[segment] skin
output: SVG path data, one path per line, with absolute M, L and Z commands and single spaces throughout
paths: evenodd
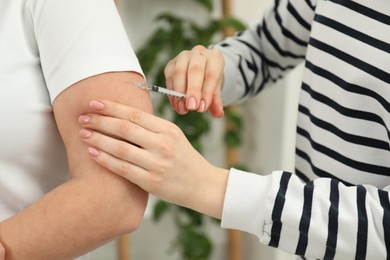
M 90 112 L 89 101 L 95 98 L 104 98 L 136 107 L 148 113 L 152 112 L 150 98 L 146 92 L 134 87 L 130 87 L 125 82 L 143 81 L 143 77 L 136 73 L 126 72 L 117 73 L 107 73 L 88 78 L 75 84 L 64 91 L 55 101 L 53 105 L 55 119 L 67 150 L 70 172 L 70 180 L 51 191 L 29 207 L 6 220 L 0 222 L 0 241 L 5 248 L 7 260 L 22 259 L 37 259 L 41 260 L 62 259 L 73 259 L 115 238 L 120 235 L 134 231 L 139 226 L 143 216 L 147 201 L 147 193 L 132 183 L 93 162 L 85 152 L 88 146 L 79 139 L 80 126 L 77 119 L 82 115 Z
M 132 107 L 105 100 L 95 100 L 89 103 L 94 114 L 87 114 L 80 117 L 79 122 L 83 127 L 79 134 L 82 140 L 89 145 L 88 153 L 92 159 L 100 165 L 136 184 L 145 190 L 165 200 L 200 212 L 221 219 L 224 198 L 228 176 L 228 170 L 213 166 L 194 149 L 188 141 L 181 130 L 173 123 L 154 116 Z
M 224 75 L 224 57 L 218 49 L 208 49 L 201 45 L 197 45 L 193 49 L 183 51 L 173 59 L 169 61 L 164 71 L 166 79 L 166 84 L 167 88 L 186 94 L 187 97 L 185 101 L 177 98 L 170 98 L 170 102 L 173 109 L 182 115 L 186 114 L 191 110 L 196 110 L 200 112 L 208 111 L 213 117 L 220 118 L 224 116 L 223 107 L 220 95 L 222 87 Z
M 5 260 L 5 250 L 2 244 L 0 242 L 0 260 Z

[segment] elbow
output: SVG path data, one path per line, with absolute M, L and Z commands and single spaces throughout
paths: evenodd
M 122 233 L 126 234 L 131 233 L 137 230 L 140 226 L 143 220 L 148 200 L 148 193 L 143 190 L 136 185 L 132 184 L 134 186 L 130 195 L 126 199 L 128 200 L 122 205 L 123 209 L 120 223 L 122 223 Z
M 137 205 L 133 208 L 129 209 L 129 213 L 130 213 L 132 217 L 131 221 L 129 218 L 128 224 L 126 226 L 126 233 L 131 233 L 135 231 L 141 226 L 144 216 L 147 204 L 148 199 L 148 195 L 145 191 L 144 197 L 142 200 L 138 201 L 138 205 Z

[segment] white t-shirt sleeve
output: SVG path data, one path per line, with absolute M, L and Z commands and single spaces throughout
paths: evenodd
M 39 51 L 42 69 L 50 96 L 52 102 L 64 89 L 81 80 L 97 74 L 113 71 L 134 71 L 143 75 L 140 65 L 128 38 L 113 0 L 52 0 L 48 1 L 42 0 L 32 0 L 29 7 L 34 24 L 35 35 Z

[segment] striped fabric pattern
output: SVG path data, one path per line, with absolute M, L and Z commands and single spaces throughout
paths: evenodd
M 295 175 L 285 172 L 280 174 L 280 180 L 275 187 L 275 201 L 270 216 L 272 223 L 268 245 L 308 258 L 321 259 L 389 259 L 388 254 L 390 243 L 390 206 L 388 189 L 390 182 L 390 2 L 379 0 L 276 0 L 273 6 L 266 11 L 261 22 L 215 46 L 221 49 L 226 59 L 225 82 L 222 96 L 226 104 L 244 100 L 259 93 L 264 87 L 281 78 L 298 64 L 304 62 L 305 66 L 298 110 L 296 149 L 296 168 Z

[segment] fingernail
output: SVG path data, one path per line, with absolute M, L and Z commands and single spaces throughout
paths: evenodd
M 79 117 L 79 123 L 83 124 L 87 124 L 90 123 L 91 119 L 91 117 L 86 115 L 83 115 Z
M 187 108 L 190 110 L 195 110 L 197 105 L 196 100 L 194 97 L 190 97 L 187 102 Z
M 223 109 L 219 116 L 219 118 L 222 118 L 224 116 L 224 112 Z
M 206 104 L 205 100 L 201 99 L 203 100 L 200 101 L 199 112 L 204 112 L 205 110 Z
M 81 137 L 87 139 L 91 137 L 92 136 L 92 132 L 88 130 L 84 129 L 81 129 L 79 133 Z
M 184 101 L 179 101 L 178 104 L 178 112 L 181 114 L 185 114 L 185 106 Z
M 103 103 L 99 101 L 94 100 L 90 102 L 90 107 L 95 110 L 99 110 L 97 111 L 103 110 L 104 106 L 104 104 Z
M 89 147 L 88 150 L 88 154 L 94 157 L 95 157 L 99 156 L 100 152 L 96 149 L 92 147 Z
M 171 99 L 170 102 L 170 103 L 173 110 L 177 110 L 177 103 L 172 101 Z

